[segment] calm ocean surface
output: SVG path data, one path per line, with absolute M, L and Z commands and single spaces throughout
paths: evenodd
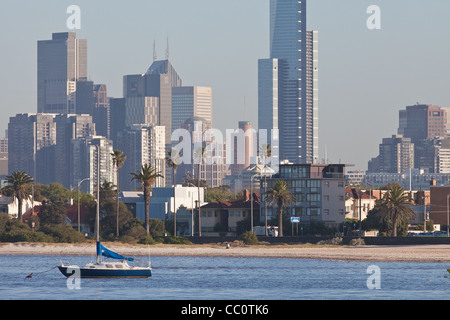
M 380 263 L 284 259 L 242 258 L 152 257 L 153 276 L 148 279 L 81 279 L 80 290 L 68 289 L 67 280 L 57 269 L 51 269 L 59 264 L 60 257 L 48 256 L 0 256 L 0 300 L 148 300 L 339 300 L 381 300 L 390 299 L 421 300 L 448 299 L 450 295 L 450 278 L 446 276 L 450 264 L 438 263 Z M 368 290 L 367 282 L 372 273 L 367 273 L 368 267 L 374 265 L 379 266 L 381 290 Z M 93 257 L 62 257 L 63 260 L 81 266 L 92 261 Z M 32 279 L 24 279 L 29 273 L 35 273 Z

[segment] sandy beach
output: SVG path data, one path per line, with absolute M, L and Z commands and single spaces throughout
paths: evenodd
M 151 246 L 118 244 L 114 243 L 104 243 L 108 248 L 124 255 L 135 256 L 182 256 L 209 257 L 253 257 L 276 258 L 309 259 L 339 260 L 356 261 L 427 262 L 450 262 L 450 245 L 395 246 L 360 246 L 356 247 L 346 246 L 286 245 L 261 245 L 255 246 L 233 245 L 228 249 L 223 244 L 211 245 L 157 245 Z M 82 255 L 91 256 L 95 255 L 95 244 L 53 244 L 31 243 L 0 243 L 0 255 L 50 255 L 61 256 Z

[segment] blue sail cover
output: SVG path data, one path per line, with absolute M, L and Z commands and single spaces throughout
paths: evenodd
M 114 259 L 130 261 L 134 261 L 134 258 L 125 257 L 114 252 L 110 250 L 105 247 L 99 242 L 97 242 L 97 255 L 99 255 Z

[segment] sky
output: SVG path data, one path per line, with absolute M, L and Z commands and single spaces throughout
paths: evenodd
M 144 73 L 152 63 L 154 40 L 157 45 L 158 58 L 165 59 L 167 37 L 170 44 L 170 59 L 185 85 L 209 86 L 213 88 L 213 126 L 218 129 L 235 129 L 241 120 L 251 120 L 257 128 L 258 80 L 257 59 L 269 58 L 269 0 L 131 0 L 127 1 L 111 0 L 38 0 L 3 0 L 0 14 L 0 137 L 7 127 L 10 118 L 18 113 L 37 112 L 37 41 L 50 39 L 53 32 L 67 32 L 66 21 L 70 15 L 66 12 L 69 5 L 78 5 L 81 10 L 81 30 L 76 30 L 77 38 L 88 39 L 88 73 L 91 81 L 107 84 L 109 97 L 122 98 L 122 79 L 124 75 Z M 378 149 L 382 139 L 397 134 L 398 111 L 418 102 L 450 108 L 450 0 L 340 0 L 308 0 L 308 30 L 319 30 L 319 52 L 320 158 L 332 163 L 354 164 L 348 170 L 366 170 L 368 160 L 378 155 Z M 366 22 L 370 16 L 366 8 L 375 4 L 381 9 L 381 30 L 368 30 Z

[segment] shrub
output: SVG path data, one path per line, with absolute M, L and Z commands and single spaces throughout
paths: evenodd
M 62 243 L 79 243 L 87 241 L 84 235 L 78 232 L 68 225 L 47 225 L 40 228 L 40 231 L 52 237 L 55 242 Z
M 244 233 L 243 233 L 240 238 L 244 243 L 244 244 L 249 245 L 256 245 L 258 244 L 258 240 L 256 235 L 254 232 L 248 231 Z
M 322 240 L 317 243 L 319 245 L 342 245 L 343 241 L 343 239 L 338 237 L 333 238 L 328 240 Z
M 354 239 L 352 239 L 349 244 L 351 246 L 361 246 L 365 245 L 364 239 L 358 238 Z
M 147 232 L 145 228 L 141 225 L 138 225 L 131 228 L 124 233 L 124 235 L 134 238 L 136 241 L 142 238 L 147 237 Z
M 120 241 L 120 242 L 124 243 L 133 244 L 137 243 L 137 239 L 129 235 L 122 235 L 122 237 L 121 235 L 119 239 Z
M 182 237 L 178 237 L 179 236 L 175 237 L 168 237 L 164 238 L 164 243 L 167 244 L 177 244 L 188 245 L 192 243 L 188 240 L 189 239 Z
M 150 236 L 146 236 L 140 239 L 138 243 L 140 244 L 147 245 L 153 245 L 157 243 L 153 238 L 153 237 L 149 235 Z

